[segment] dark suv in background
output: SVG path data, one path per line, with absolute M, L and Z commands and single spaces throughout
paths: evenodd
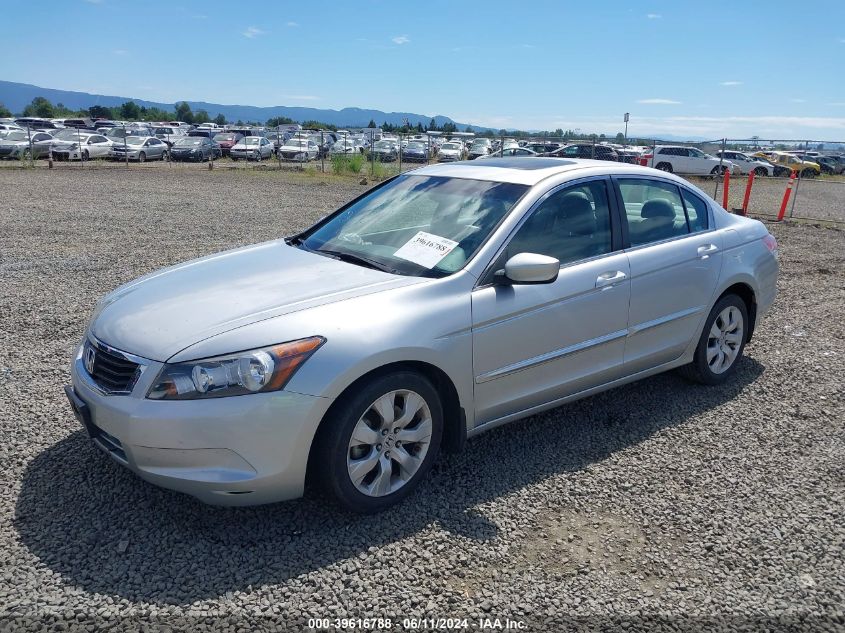
M 571 144 L 561 148 L 548 155 L 561 158 L 592 159 L 619 162 L 619 154 L 611 147 L 604 145 L 585 143 Z

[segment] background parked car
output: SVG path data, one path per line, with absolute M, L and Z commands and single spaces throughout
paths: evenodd
M 203 136 L 186 136 L 176 141 L 170 150 L 170 156 L 172 161 L 194 161 L 201 162 L 213 159 L 215 155 L 215 144 L 210 138 Z
M 74 129 L 72 135 L 61 135 L 72 139 L 68 140 L 55 138 L 52 147 L 52 152 L 54 160 L 88 160 L 92 158 L 107 158 L 111 156 L 114 143 L 103 135 L 87 133 Z
M 244 137 L 241 133 L 235 132 L 224 132 L 222 133 L 215 134 L 212 140 L 220 146 L 222 156 L 228 156 L 233 146 L 241 141 Z
M 118 160 L 128 160 L 132 161 L 136 160 L 142 163 L 148 160 L 166 160 L 168 156 L 168 146 L 161 140 L 153 136 L 144 137 L 138 136 L 132 136 L 125 139 L 125 145 L 123 142 L 113 144 L 112 149 L 112 157 Z
M 441 162 L 462 161 L 464 157 L 464 149 L 462 144 L 458 142 L 445 142 L 440 148 L 438 159 Z
M 9 130 L 0 141 L 0 159 L 39 158 L 49 155 L 53 138 L 49 133 L 33 131 L 29 132 L 22 130 Z
M 731 162 L 736 165 L 741 174 L 745 175 L 753 171 L 757 176 L 774 176 L 774 166 L 767 161 L 762 160 L 756 157 L 751 157 L 742 152 L 727 150 L 715 152 L 715 156 Z
M 468 154 L 468 158 L 471 160 L 490 154 L 492 150 L 492 145 L 489 139 L 481 138 L 483 139 L 476 139 L 473 141 Z
M 772 165 L 774 176 L 779 177 L 788 177 L 791 175 L 792 169 L 784 165 L 781 165 L 772 161 L 771 158 L 773 152 L 765 152 L 759 151 L 750 155 L 750 157 L 756 160 L 760 160 Z
M 529 149 L 539 155 L 545 156 L 560 149 L 563 144 L 556 142 L 528 142 L 522 147 Z
M 374 154 L 373 158 L 382 162 L 391 162 L 398 159 L 398 144 L 389 140 L 381 140 L 376 142 L 368 153 L 368 157 Z
M 277 153 L 282 160 L 291 161 L 306 162 L 318 158 L 319 150 L 317 145 L 313 140 L 294 137 L 288 140 L 284 145 L 280 147 Z
M 176 140 L 186 135 L 185 132 L 177 127 L 163 126 L 153 128 L 153 130 L 155 137 L 160 139 L 170 148 Z
M 795 171 L 800 174 L 802 178 L 812 178 L 821 174 L 821 168 L 818 163 L 804 160 L 792 154 L 784 152 L 776 151 L 771 154 L 771 158 L 772 162 Z
M 274 147 L 272 142 L 262 136 L 246 136 L 230 147 L 229 156 L 234 160 L 242 159 L 251 160 L 259 160 L 271 158 L 274 153 Z
M 648 152 L 642 156 L 647 161 L 647 165 L 668 172 L 689 175 L 719 175 L 728 170 L 739 176 L 739 169 L 731 162 L 709 155 L 694 147 L 661 145 L 657 145 L 654 149 L 654 154 Z
M 515 146 L 511 146 L 498 150 L 487 156 L 480 158 L 513 157 L 536 157 L 538 154 L 527 148 Z
M 333 144 L 330 150 L 330 155 L 335 155 L 342 154 L 347 155 L 360 153 L 361 149 L 360 145 L 350 138 L 342 138 Z
M 550 156 L 568 158 L 592 159 L 619 162 L 619 155 L 612 147 L 605 145 L 586 143 L 580 143 L 578 144 L 569 144 L 551 153 Z
M 820 168 L 824 174 L 835 175 L 843 173 L 845 169 L 845 163 L 839 162 L 833 158 L 828 156 L 818 156 L 815 162 L 819 163 Z
M 427 145 L 421 142 L 411 142 L 401 150 L 403 160 L 410 162 L 427 162 L 429 158 L 429 153 Z

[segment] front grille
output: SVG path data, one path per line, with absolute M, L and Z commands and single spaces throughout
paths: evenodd
M 83 358 L 86 362 L 86 368 L 95 382 L 104 390 L 110 392 L 129 392 L 134 385 L 140 365 L 123 357 L 119 352 L 108 350 L 101 347 L 94 347 L 87 341 Z M 92 366 L 87 360 L 88 356 L 92 351 L 94 356 Z

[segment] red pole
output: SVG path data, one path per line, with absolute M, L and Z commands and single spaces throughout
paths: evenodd
M 742 205 L 742 215 L 746 217 L 751 192 L 753 183 L 755 176 L 755 171 L 751 170 L 748 176 L 748 180 L 746 188 Z
M 797 176 L 797 173 L 794 169 L 792 172 L 785 191 L 781 206 L 777 217 L 777 221 L 782 221 L 784 217 L 786 209 L 795 180 Z
M 723 190 L 723 208 L 727 210 L 728 208 L 729 185 L 730 183 L 730 169 L 726 168 L 724 173 Z

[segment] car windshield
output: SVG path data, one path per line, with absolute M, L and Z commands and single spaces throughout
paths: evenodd
M 187 137 L 177 140 L 175 143 L 176 146 L 198 146 L 202 144 L 202 138 L 198 137 Z
M 288 147 L 289 146 L 298 147 L 307 147 L 308 143 L 308 141 L 296 139 L 292 139 L 287 142 Z
M 392 144 L 390 142 L 386 141 L 380 141 L 376 143 L 375 143 L 374 147 L 377 149 L 390 149 L 392 148 Z
M 441 277 L 457 271 L 469 260 L 528 188 L 524 185 L 456 178 L 404 175 L 379 188 L 350 205 L 320 225 L 306 232 L 301 242 L 304 248 L 398 274 L 418 276 Z
M 407 148 L 410 149 L 416 149 L 420 150 L 425 149 L 425 148 L 424 144 L 417 142 L 413 142 L 408 144 Z
M 160 127 L 159 128 L 155 128 L 154 131 L 157 134 L 163 134 L 168 135 L 173 133 L 173 132 L 172 128 L 168 128 Z
M 252 136 L 247 136 L 240 140 L 238 144 L 247 145 L 258 145 L 260 141 L 260 137 Z
M 235 139 L 235 134 L 231 133 L 222 133 L 220 134 L 216 134 L 213 138 L 213 140 L 218 141 L 229 141 Z
M 142 145 L 146 141 L 146 137 L 134 136 L 130 136 L 126 138 L 126 143 L 129 145 Z
M 5 136 L 6 140 L 17 141 L 28 140 L 28 136 L 27 133 L 19 131 L 10 131 L 6 137 Z
M 456 150 L 460 149 L 459 145 L 451 143 L 447 143 L 443 144 L 441 149 L 448 150 Z

